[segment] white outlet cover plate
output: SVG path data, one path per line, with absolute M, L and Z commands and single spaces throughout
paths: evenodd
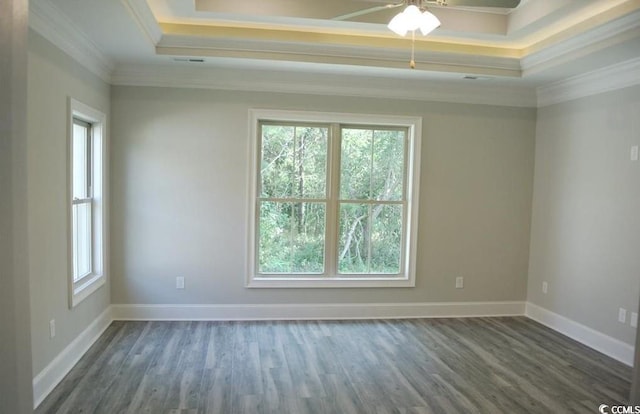
M 631 327 L 637 327 L 638 317 L 638 313 L 632 311 L 630 319 L 630 323 Z
M 626 310 L 622 308 L 619 308 L 619 314 L 618 318 L 619 322 L 624 323 L 626 322 Z

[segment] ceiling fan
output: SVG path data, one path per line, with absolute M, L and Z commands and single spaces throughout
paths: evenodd
M 411 69 L 415 69 L 416 66 L 414 58 L 415 52 L 415 34 L 418 29 L 425 36 L 441 25 L 438 18 L 427 10 L 426 4 L 442 6 L 447 6 L 451 5 L 471 7 L 489 7 L 514 8 L 518 6 L 521 0 L 402 0 L 404 1 L 377 6 L 367 8 L 332 18 L 336 20 L 342 21 L 369 14 L 385 10 L 395 9 L 401 7 L 405 7 L 403 11 L 391 19 L 387 26 L 392 31 L 400 36 L 404 36 L 410 32 L 412 36 L 412 42 L 411 59 L 409 65 Z
M 415 5 L 421 9 L 429 5 L 459 7 L 506 8 L 511 9 L 518 6 L 521 0 L 404 0 L 393 3 L 388 3 L 363 9 L 350 13 L 334 17 L 332 20 L 342 21 L 369 14 L 385 10 L 395 9 L 404 6 Z M 369 2 L 383 3 L 383 1 L 369 0 Z

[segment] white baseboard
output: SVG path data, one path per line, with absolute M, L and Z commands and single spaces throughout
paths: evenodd
M 113 321 L 111 307 L 109 307 L 99 316 L 77 337 L 50 363 L 33 379 L 34 409 L 38 407 L 42 402 L 75 365 Z
M 629 366 L 633 366 L 634 360 L 634 346 L 621 341 L 560 315 L 534 304 L 530 302 L 526 302 L 525 316 L 538 322 L 575 340 L 623 363 Z
M 335 319 L 412 318 L 454 317 L 506 316 L 524 315 L 525 302 L 461 302 L 459 303 L 441 303 L 371 304 L 287 304 L 255 305 L 181 305 L 177 304 L 157 305 L 112 305 L 114 320 L 304 320 Z

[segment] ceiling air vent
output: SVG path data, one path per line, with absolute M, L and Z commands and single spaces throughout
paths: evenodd
M 484 81 L 493 79 L 492 77 L 486 76 L 467 75 L 466 75 L 462 78 L 465 80 L 480 80 Z
M 172 59 L 176 62 L 196 63 L 204 63 L 206 59 L 202 58 L 193 58 L 179 57 L 175 57 Z

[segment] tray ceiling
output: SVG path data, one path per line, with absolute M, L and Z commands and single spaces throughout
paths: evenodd
M 83 47 L 101 59 L 102 70 L 123 80 L 123 73 L 142 72 L 144 67 L 175 67 L 177 71 L 192 63 L 207 68 L 336 74 L 407 80 L 423 79 L 446 80 L 469 78 L 489 79 L 502 85 L 540 86 L 571 76 L 640 57 L 640 0 L 523 0 L 516 9 L 429 6 L 429 10 L 441 20 L 442 25 L 427 37 L 416 36 L 416 70 L 408 69 L 411 46 L 410 39 L 396 36 L 385 25 L 398 9 L 369 14 L 350 21 L 335 21 L 332 17 L 386 3 L 382 0 L 246 0 L 242 1 L 202 0 L 128 0 L 101 2 L 79 2 L 75 0 L 31 0 L 31 27 L 55 42 L 59 36 L 61 44 L 80 41 Z M 76 51 L 80 46 L 67 47 Z

